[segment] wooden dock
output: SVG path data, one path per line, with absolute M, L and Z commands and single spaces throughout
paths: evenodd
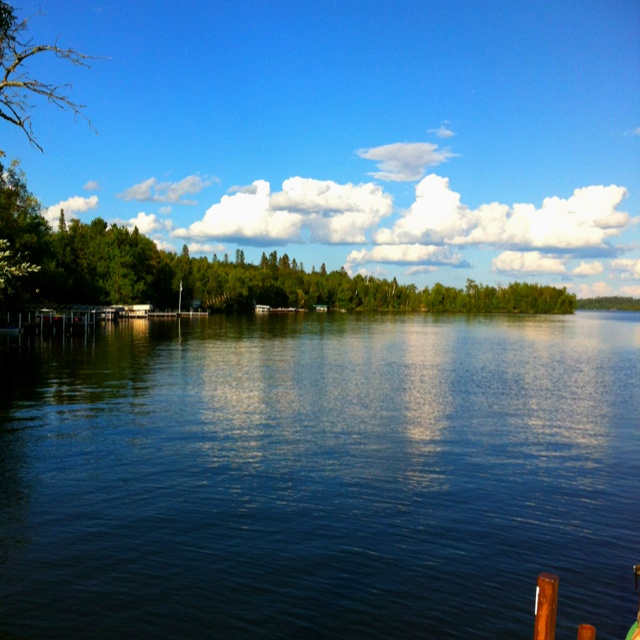
M 112 323 L 122 321 L 148 321 L 156 319 L 201 318 L 208 317 L 208 312 L 196 311 L 180 312 L 176 310 L 166 311 L 149 311 L 145 313 L 129 313 L 126 307 L 120 306 L 105 306 L 67 305 L 54 308 L 29 309 L 22 311 L 3 313 L 0 317 L 0 334 L 9 335 L 70 335 L 85 334 L 95 330 L 98 325 L 105 323 Z
M 0 327 L 0 333 L 11 333 L 37 335 L 54 335 L 58 334 L 67 335 L 87 333 L 95 328 L 99 315 L 94 307 L 81 307 L 60 310 L 48 309 L 31 310 L 12 313 L 8 312 L 3 318 Z
M 201 318 L 208 317 L 209 313 L 208 312 L 194 311 L 183 312 L 173 311 L 152 311 L 147 314 L 148 319 L 176 318 L 180 317 L 183 318 Z

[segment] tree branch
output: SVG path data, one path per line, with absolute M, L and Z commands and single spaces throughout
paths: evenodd
M 33 57 L 41 54 L 52 53 L 56 58 L 67 61 L 74 65 L 90 68 L 88 61 L 98 58 L 75 51 L 70 48 L 60 48 L 57 43 L 50 45 L 45 44 L 33 45 L 32 41 L 21 42 L 19 35 L 28 28 L 28 19 L 17 21 L 10 6 L 0 0 L 0 16 L 4 22 L 0 26 L 0 70 L 2 74 L 0 82 L 0 118 L 22 129 L 32 145 L 42 151 L 42 147 L 38 143 L 34 134 L 29 113 L 33 106 L 29 100 L 29 96 L 40 96 L 61 109 L 73 112 L 75 119 L 79 116 L 85 119 L 91 129 L 96 131 L 90 120 L 83 112 L 85 105 L 75 102 L 66 92 L 73 89 L 71 84 L 57 84 L 45 82 L 31 77 L 25 67 L 27 62 Z

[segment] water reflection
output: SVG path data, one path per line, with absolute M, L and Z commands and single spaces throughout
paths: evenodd
M 407 431 L 408 436 L 427 451 L 433 451 L 447 422 L 447 414 L 452 406 L 451 369 L 451 361 L 452 345 L 446 332 L 439 329 L 438 325 L 427 323 L 425 327 L 413 326 L 408 328 L 404 353 L 407 370 L 405 397 L 408 418 Z
M 34 638 L 48 635 L 41 610 L 59 610 L 55 632 L 70 637 L 99 618 L 108 630 L 127 627 L 132 635 L 154 635 L 169 619 L 176 629 L 226 628 L 262 631 L 329 629 L 345 635 L 445 637 L 462 611 L 477 622 L 481 637 L 521 636 L 530 625 L 530 603 L 521 592 L 524 572 L 558 568 L 566 583 L 588 584 L 591 571 L 602 572 L 611 588 L 595 603 L 619 614 L 622 598 L 607 556 L 626 558 L 633 550 L 637 472 L 639 362 L 635 326 L 628 321 L 614 331 L 589 318 L 437 318 L 425 316 L 308 316 L 227 318 L 124 324 L 97 335 L 95 341 L 29 344 L 26 352 L 0 355 L 16 375 L 4 378 L 12 396 L 0 412 L 0 510 L 1 616 L 11 630 L 24 626 Z M 502 627 L 489 604 L 498 599 L 514 613 Z M 459 588 L 471 565 L 480 595 Z M 574 588 L 568 611 L 591 601 Z M 167 578 L 181 598 L 167 602 Z M 74 602 L 71 614 L 61 602 Z

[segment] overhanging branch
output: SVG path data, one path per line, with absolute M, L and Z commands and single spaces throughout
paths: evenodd
M 57 43 L 50 45 L 44 44 L 34 45 L 31 41 L 21 42 L 19 35 L 27 29 L 28 19 L 17 22 L 10 6 L 0 0 L 0 7 L 5 23 L 0 31 L 0 118 L 22 129 L 32 145 L 42 151 L 42 147 L 38 143 L 34 134 L 29 113 L 33 106 L 28 98 L 35 96 L 41 97 L 63 110 L 70 110 L 76 119 L 79 116 L 85 119 L 92 130 L 95 130 L 90 120 L 83 112 L 85 105 L 78 103 L 71 99 L 67 92 L 73 89 L 71 84 L 54 84 L 31 77 L 26 67 L 29 60 L 37 55 L 49 53 L 74 65 L 90 68 L 88 61 L 98 58 L 81 53 L 70 48 L 60 48 Z M 9 20 L 5 16 L 5 10 L 9 10 Z

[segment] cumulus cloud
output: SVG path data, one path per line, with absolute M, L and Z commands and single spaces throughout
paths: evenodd
M 196 242 L 192 242 L 187 245 L 190 255 L 200 255 L 218 253 L 225 251 L 225 246 L 221 244 L 200 243 Z
M 199 176 L 191 175 L 177 182 L 160 182 L 154 177 L 148 179 L 127 189 L 123 192 L 117 195 L 118 198 L 129 201 L 168 203 L 194 205 L 198 203 L 193 200 L 183 198 L 183 196 L 197 194 L 213 182 L 208 179 L 203 179 Z
M 598 275 L 604 272 L 604 268 L 601 262 L 595 262 L 589 263 L 582 261 L 578 267 L 574 268 L 571 272 L 572 275 L 577 276 L 589 276 Z
M 582 284 L 575 288 L 576 294 L 578 298 L 582 298 L 605 297 L 613 294 L 613 290 L 609 284 L 605 282 L 597 282 L 592 284 Z
M 448 149 L 439 149 L 437 145 L 430 143 L 395 143 L 372 148 L 358 150 L 358 155 L 363 158 L 376 161 L 379 171 L 369 173 L 375 178 L 386 181 L 416 181 L 422 178 L 427 167 L 439 165 L 455 155 Z
M 366 232 L 391 213 L 393 206 L 392 197 L 383 192 L 382 188 L 371 183 L 355 185 L 295 177 L 285 181 L 281 192 L 273 194 L 270 201 L 271 210 L 303 215 L 302 223 L 309 232 L 311 241 L 334 243 L 366 243 Z
M 58 224 L 61 210 L 64 210 L 66 221 L 77 218 L 79 214 L 96 209 L 99 201 L 96 195 L 87 198 L 79 196 L 74 196 L 47 208 L 43 214 L 46 220 L 52 225 Z
M 192 224 L 186 229 L 177 229 L 174 235 L 178 237 L 205 238 L 225 238 L 255 242 L 259 244 L 269 241 L 302 241 L 337 243 L 366 243 L 366 232 L 392 211 L 392 198 L 378 186 L 371 183 L 357 185 L 295 177 L 284 181 L 281 192 L 271 193 L 269 182 L 258 180 L 248 187 L 236 187 L 230 195 L 225 195 L 220 201 L 209 208 L 202 220 Z
M 640 285 L 630 285 L 626 286 L 620 287 L 619 291 L 619 295 L 637 298 L 640 298 Z
M 170 231 L 172 227 L 172 222 L 169 220 L 160 221 L 155 214 L 148 214 L 144 212 L 139 212 L 137 216 L 128 220 L 124 225 L 132 231 L 136 226 L 141 234 L 145 235 L 149 235 L 155 232 L 162 231 Z
M 365 249 L 352 251 L 347 258 L 345 269 L 351 274 L 358 265 L 368 263 L 384 263 L 429 266 L 463 266 L 467 264 L 459 253 L 452 253 L 450 247 L 414 244 L 412 245 L 378 245 L 369 250 Z
M 239 192 L 223 196 L 220 202 L 215 204 L 208 209 L 202 220 L 194 223 L 186 229 L 179 229 L 174 232 L 175 237 L 206 238 L 227 238 L 239 240 L 252 240 L 258 242 L 291 240 L 300 238 L 303 215 L 284 211 L 273 211 L 270 206 L 270 185 L 267 181 L 259 180 L 253 183 L 256 193 Z
M 617 259 L 611 261 L 610 265 L 611 269 L 619 273 L 619 277 L 622 279 L 640 279 L 640 259 Z
M 416 198 L 413 204 L 394 225 L 392 229 L 382 229 L 374 234 L 374 241 L 380 244 L 439 243 L 450 240 L 467 231 L 472 224 L 468 208 L 460 204 L 460 195 L 450 190 L 448 179 L 432 174 L 423 179 L 416 187 Z
M 90 180 L 85 184 L 83 188 L 84 190 L 93 191 L 99 190 L 102 188 L 97 180 Z
M 425 177 L 416 187 L 416 200 L 391 229 L 381 229 L 373 236 L 376 242 L 384 244 L 417 242 L 426 243 L 448 243 L 458 245 L 485 244 L 523 249 L 566 249 L 607 248 L 606 239 L 619 235 L 632 221 L 628 214 L 618 211 L 617 207 L 627 195 L 625 188 L 614 186 L 591 186 L 575 190 L 570 198 L 548 197 L 539 208 L 532 204 L 521 203 L 510 206 L 497 203 L 485 204 L 474 210 L 461 203 L 459 194 L 450 189 L 448 179 L 432 174 Z
M 492 260 L 492 269 L 497 272 L 519 274 L 562 274 L 566 273 L 566 268 L 563 259 L 554 257 L 546 256 L 537 251 L 522 252 L 514 251 L 505 251 Z

